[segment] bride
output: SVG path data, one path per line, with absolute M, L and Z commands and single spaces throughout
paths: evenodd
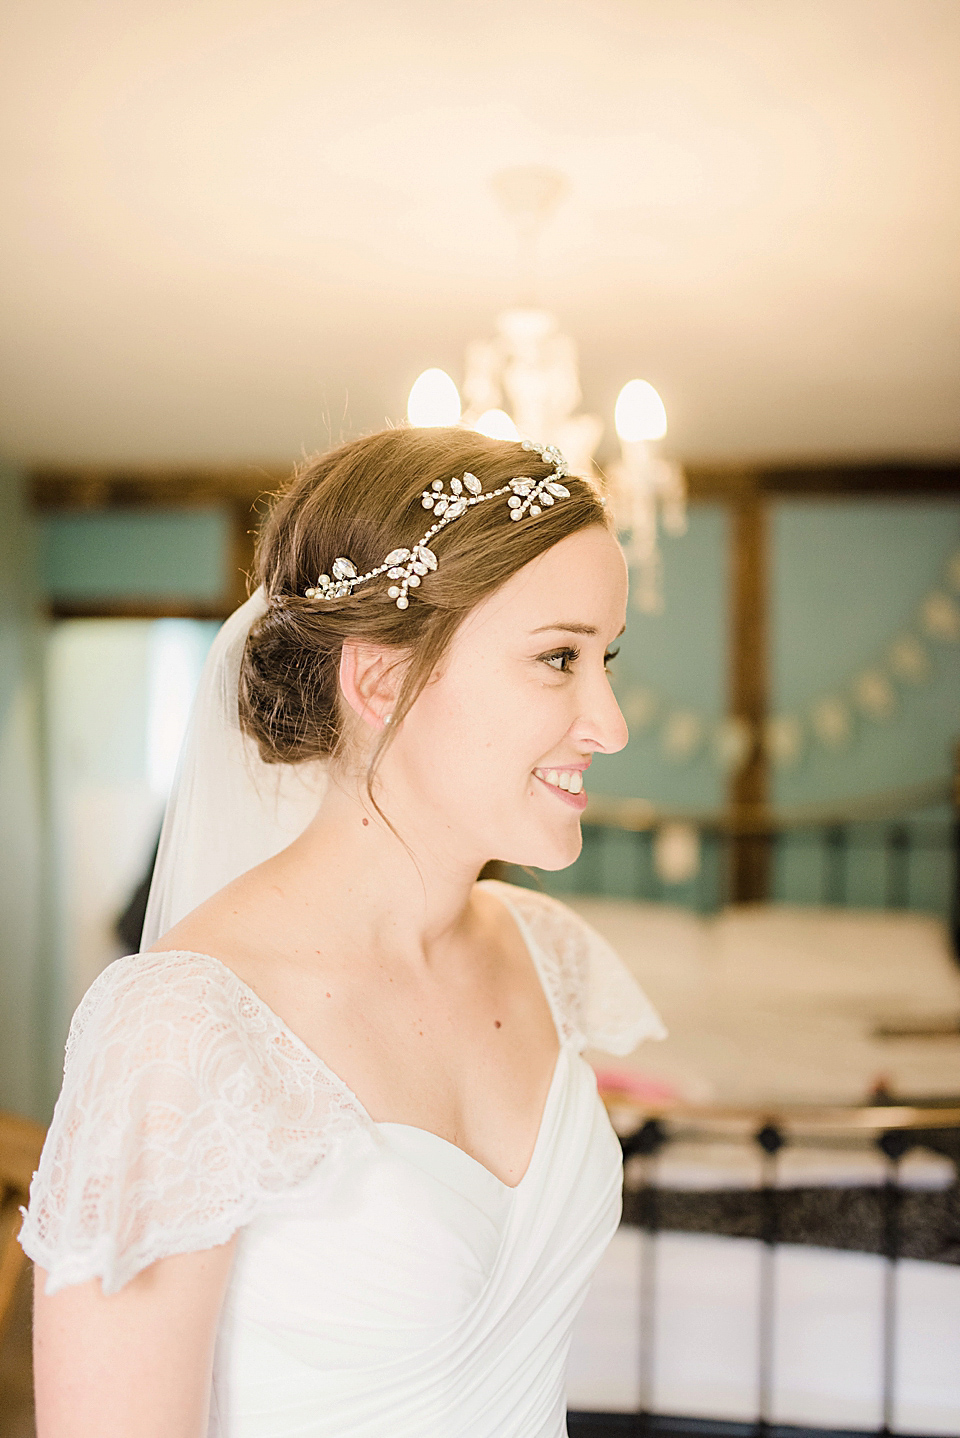
M 556 1438 L 565 1433 L 564 1370 L 573 1319 L 620 1212 L 621 1156 L 581 1051 L 587 1045 L 622 1053 L 661 1031 L 658 1019 L 609 946 L 568 908 L 538 892 L 477 877 L 489 859 L 559 870 L 578 857 L 585 774 L 594 754 L 621 750 L 628 736 L 605 670 L 626 612 L 627 569 L 600 497 L 549 448 L 486 439 L 468 431 L 395 429 L 347 444 L 303 468 L 273 505 L 259 538 L 257 591 L 223 628 L 208 661 L 164 829 L 142 952 L 109 965 L 87 993 L 70 1028 L 64 1080 L 20 1239 L 36 1266 L 35 1351 L 38 1438 Z

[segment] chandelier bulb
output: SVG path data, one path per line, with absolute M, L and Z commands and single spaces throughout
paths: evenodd
M 667 432 L 667 418 L 663 403 L 655 388 L 645 380 L 633 379 L 623 386 L 617 400 L 615 410 L 615 426 L 618 437 L 626 444 L 661 439 Z
M 414 427 L 444 427 L 458 425 L 461 415 L 461 401 L 456 385 L 449 375 L 440 368 L 430 368 L 421 373 L 413 385 L 408 396 L 407 414 L 409 422 Z
M 493 408 L 483 412 L 476 421 L 473 427 L 476 432 L 494 439 L 518 441 L 520 437 L 519 430 L 511 417 L 503 409 Z

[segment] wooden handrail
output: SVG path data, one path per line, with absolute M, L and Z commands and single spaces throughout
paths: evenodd
M 844 807 L 817 805 L 790 806 L 774 811 L 768 809 L 742 810 L 735 814 L 722 811 L 667 809 L 659 807 L 644 799 L 591 794 L 582 819 L 585 824 L 634 832 L 652 830 L 667 822 L 684 822 L 705 831 L 732 834 L 774 834 L 795 829 L 840 826 L 858 822 L 901 819 L 905 812 L 943 802 L 953 803 L 955 795 L 955 780 L 945 779 L 897 789 L 851 801 Z
M 733 1129 L 751 1133 L 769 1123 L 794 1133 L 879 1133 L 895 1129 L 928 1129 L 960 1127 L 960 1107 L 927 1107 L 911 1105 L 815 1105 L 793 1104 L 737 1105 L 709 1105 L 662 1102 L 642 1102 L 618 1090 L 604 1088 L 600 1090 L 604 1105 L 620 1119 L 635 1120 L 637 1126 L 650 1119 L 686 1127 L 709 1127 Z

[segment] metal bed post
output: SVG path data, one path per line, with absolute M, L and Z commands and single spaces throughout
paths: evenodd
M 881 1373 L 882 1391 L 882 1415 L 881 1434 L 888 1435 L 894 1431 L 896 1376 L 897 1274 L 901 1243 L 900 1209 L 902 1194 L 899 1178 L 899 1163 L 916 1141 L 910 1133 L 902 1129 L 884 1131 L 876 1141 L 887 1160 L 887 1173 L 882 1193 L 884 1271 L 883 1294 L 882 1363 Z
M 955 746 L 952 792 L 953 817 L 952 822 L 953 852 L 953 882 L 951 900 L 950 925 L 954 956 L 960 964 L 960 742 Z
M 780 1193 L 777 1183 L 777 1158 L 785 1140 L 782 1131 L 769 1121 L 754 1136 L 762 1154 L 763 1177 L 761 1192 L 762 1214 L 758 1317 L 758 1411 L 756 1431 L 759 1436 L 768 1433 L 772 1422 L 775 1332 L 775 1252 L 780 1239 Z
M 639 1394 L 637 1431 L 642 1435 L 647 1434 L 654 1409 L 655 1358 L 656 1252 L 656 1238 L 659 1227 L 659 1207 L 655 1171 L 655 1158 L 668 1138 L 663 1125 L 658 1119 L 650 1118 L 622 1143 L 624 1160 L 636 1156 L 642 1161 L 637 1203 L 641 1243 L 639 1285 Z
M 830 825 L 825 831 L 826 861 L 824 880 L 824 903 L 843 905 L 846 890 L 847 868 L 848 829 L 844 824 Z
M 888 827 L 886 831 L 886 908 L 891 909 L 907 909 L 909 902 L 909 832 L 905 824 L 897 823 Z

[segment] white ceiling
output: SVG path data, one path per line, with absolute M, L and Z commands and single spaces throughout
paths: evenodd
M 0 451 L 23 460 L 275 461 L 402 416 L 407 388 L 420 369 L 438 362 L 460 378 L 463 348 L 514 295 L 514 238 L 489 189 L 490 175 L 510 163 L 545 162 L 566 172 L 571 188 L 542 244 L 541 292 L 579 341 L 586 402 L 609 424 L 619 384 L 635 374 L 651 379 L 665 397 L 673 451 L 687 458 L 960 454 L 960 0 L 434 0 L 301 0 L 8 0 L 0 17 L 3 211 L 0 222 Z

